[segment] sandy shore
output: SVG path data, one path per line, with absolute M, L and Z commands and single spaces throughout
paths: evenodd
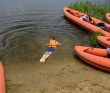
M 36 63 L 33 63 L 33 67 L 31 64 L 25 64 L 25 66 L 20 66 L 20 64 L 16 64 L 16 66 L 12 64 L 9 64 L 9 65 L 5 67 L 6 77 L 12 81 L 6 83 L 8 92 L 6 93 L 110 93 L 110 74 L 101 70 L 94 68 L 80 60 L 79 59 L 77 63 L 72 62 L 64 63 L 62 66 L 62 63 L 53 64 L 51 61 L 47 63 L 38 63 L 36 68 Z M 77 60 L 75 59 L 73 58 L 73 60 Z

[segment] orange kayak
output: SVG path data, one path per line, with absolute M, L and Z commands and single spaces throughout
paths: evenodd
M 110 13 L 107 13 L 106 15 L 106 19 L 109 23 L 110 21 Z
M 97 41 L 102 45 L 105 47 L 110 47 L 110 37 L 101 36 L 97 36 Z
M 5 80 L 4 69 L 2 64 L 0 60 L 0 93 L 6 93 L 6 89 Z
M 105 30 L 107 29 L 102 29 L 99 27 L 95 25 L 97 24 L 92 24 L 81 19 L 80 17 L 83 15 L 83 16 L 87 16 L 87 15 L 78 11 L 65 7 L 63 8 L 63 12 L 66 18 L 67 18 L 71 21 L 84 28 L 89 31 L 93 33 L 98 31 L 102 33 L 103 33 L 104 36 L 110 36 L 110 32 L 108 31 Z M 93 17 L 92 18 L 91 16 L 92 20 L 94 20 L 94 22 L 99 23 L 104 23 L 106 27 L 110 27 L 110 24 L 108 24 Z M 78 17 L 78 15 L 79 15 L 79 16 Z
M 76 46 L 75 45 L 74 50 L 78 57 L 79 57 L 86 62 L 91 65 L 95 67 L 103 70 L 106 71 L 110 72 L 110 58 L 107 58 L 107 54 L 106 49 L 95 48 L 82 46 Z

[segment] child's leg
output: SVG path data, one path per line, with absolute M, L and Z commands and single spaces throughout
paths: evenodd
M 45 59 L 47 59 L 52 53 L 53 52 L 48 52 L 46 55 Z
M 54 50 L 54 48 L 48 48 L 50 49 L 46 55 L 46 59 L 47 58 L 51 55 Z
M 54 48 L 48 48 L 45 53 L 40 60 L 40 62 L 45 62 L 46 59 L 51 55 L 54 50 Z
M 46 57 L 49 52 L 46 51 L 43 55 L 41 59 L 40 58 L 40 62 L 45 62 Z

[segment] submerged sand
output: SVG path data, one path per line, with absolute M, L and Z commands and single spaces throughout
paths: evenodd
M 26 64 L 25 63 L 21 65 L 16 63 L 17 64 L 9 64 L 5 67 L 6 77 L 11 80 L 12 81 L 10 81 L 6 83 L 7 87 L 7 93 L 110 93 L 110 74 L 108 73 L 93 67 L 87 64 L 79 59 L 78 60 L 73 58 L 73 61 L 75 62 L 70 62 L 70 60 L 65 60 L 69 62 L 63 62 L 65 61 L 63 60 L 62 64 L 61 61 L 60 61 L 56 63 L 53 62 L 48 60 L 47 63 L 41 63 L 37 64 L 37 62 L 30 63 Z

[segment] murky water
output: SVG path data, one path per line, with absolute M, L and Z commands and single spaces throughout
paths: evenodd
M 6 64 L 11 63 L 18 63 L 16 62 L 23 63 L 23 62 L 28 63 L 39 62 L 39 60 L 45 51 L 47 47 L 46 44 L 48 44 L 50 35 L 54 35 L 55 36 L 57 41 L 58 41 L 63 44 L 57 48 L 54 52 L 52 56 L 46 61 L 54 61 L 56 62 L 64 60 L 68 60 L 71 62 L 73 62 L 74 49 L 73 49 L 76 44 L 76 43 L 80 43 L 81 45 L 88 46 L 90 45 L 90 41 L 89 38 L 84 35 L 84 31 L 75 24 L 71 22 L 64 17 L 63 10 L 64 7 L 69 5 L 72 2 L 76 2 L 77 0 L 29 0 L 0 0 L 0 58 L 5 66 Z M 108 2 L 105 0 L 97 0 L 99 1 L 93 0 L 88 0 L 94 2 L 92 3 L 104 2 Z M 87 0 L 82 0 L 85 1 Z

